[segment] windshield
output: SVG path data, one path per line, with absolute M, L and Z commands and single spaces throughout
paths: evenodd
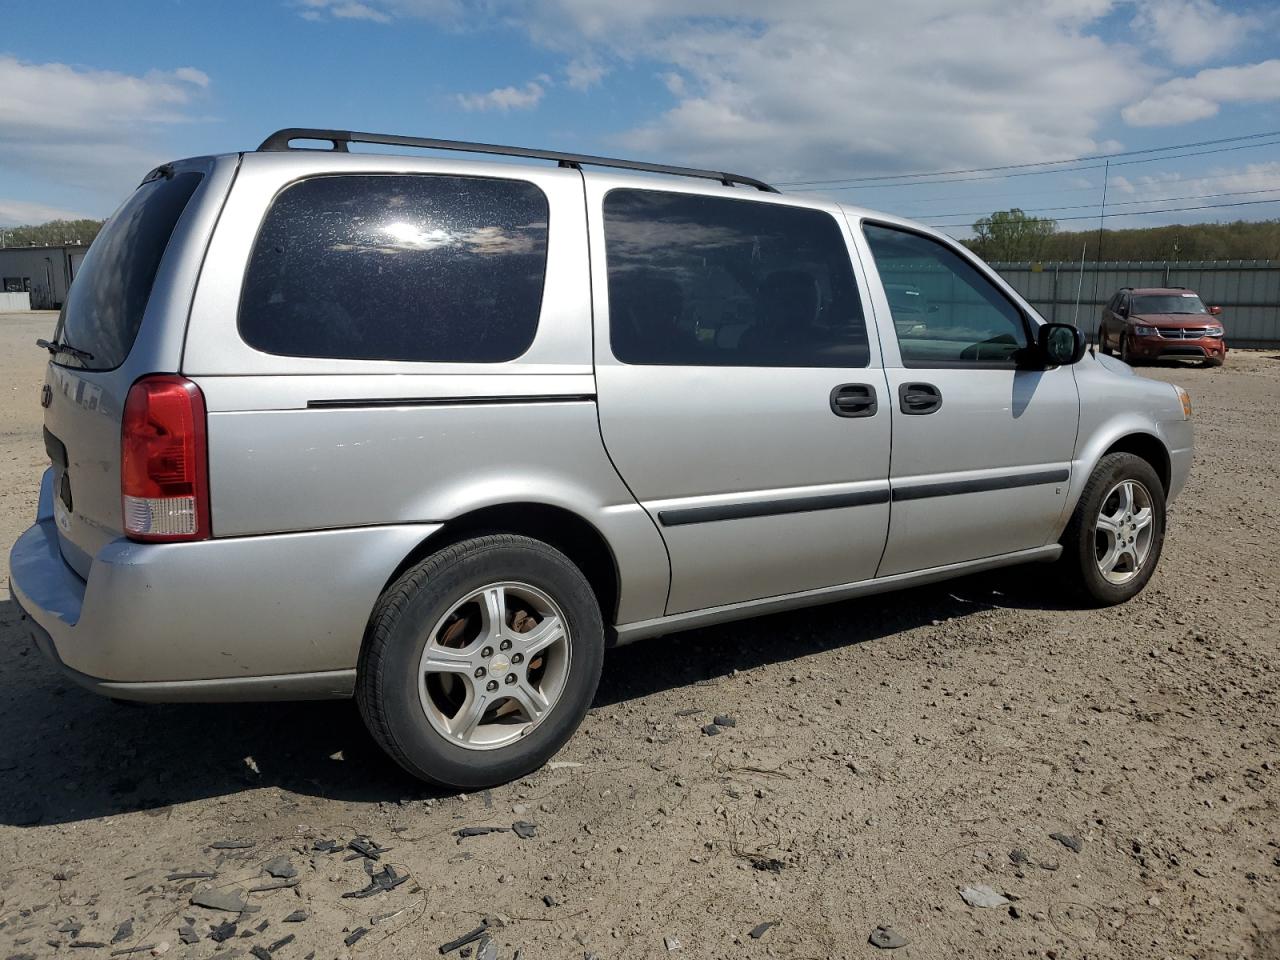
M 197 173 L 186 173 L 144 182 L 106 224 L 91 245 L 69 291 L 54 339 L 76 350 L 57 355 L 56 362 L 102 371 L 120 366 L 132 348 L 164 252 L 178 220 L 203 176 Z
M 1146 295 L 1134 296 L 1131 314 L 1207 314 L 1207 309 L 1198 296 L 1193 293 Z

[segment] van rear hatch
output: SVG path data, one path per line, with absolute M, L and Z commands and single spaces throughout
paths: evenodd
M 45 408 L 44 442 L 54 469 L 54 509 L 63 559 L 86 579 L 93 557 L 107 541 L 120 537 L 123 526 L 120 476 L 122 415 L 130 387 L 141 371 L 128 361 L 139 333 L 156 278 L 178 223 L 205 174 L 162 167 L 148 177 L 108 221 L 92 244 L 72 282 L 50 346 L 52 355 L 41 401 Z

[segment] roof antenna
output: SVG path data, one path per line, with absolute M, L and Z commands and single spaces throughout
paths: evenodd
M 1091 341 L 1091 354 L 1096 356 L 1096 348 L 1100 333 L 1101 314 L 1098 308 L 1098 289 L 1102 265 L 1102 249 L 1104 233 L 1104 224 L 1109 172 L 1109 160 L 1107 160 L 1104 169 L 1104 179 L 1099 220 L 1099 228 L 1093 291 L 1091 298 L 1095 312 L 1095 327 Z M 1083 275 L 1083 254 L 1082 256 L 1082 277 Z

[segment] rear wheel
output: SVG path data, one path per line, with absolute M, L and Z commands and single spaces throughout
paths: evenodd
M 504 783 L 533 771 L 558 751 L 576 730 L 594 697 L 603 659 L 604 638 L 600 608 L 583 574 L 567 557 L 541 541 L 507 534 L 470 539 L 439 551 L 409 570 L 383 595 L 375 609 L 360 660 L 356 698 L 368 728 L 385 751 L 415 777 L 451 788 L 472 789 Z
M 1098 605 L 1111 605 L 1127 601 L 1142 590 L 1153 574 L 1161 554 L 1165 529 L 1165 491 L 1159 477 L 1148 462 L 1130 453 L 1112 453 L 1102 458 L 1086 485 L 1061 541 L 1064 548 L 1062 564 L 1071 582 Z

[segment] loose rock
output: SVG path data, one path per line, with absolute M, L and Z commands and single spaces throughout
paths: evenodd
M 887 925 L 879 925 L 872 930 L 867 941 L 873 946 L 882 949 L 897 949 L 907 945 L 909 941 L 891 927 Z
M 222 890 L 211 888 L 205 888 L 194 893 L 190 899 L 190 904 L 216 910 L 237 913 L 245 912 L 246 902 L 240 892 L 236 890 Z
M 1057 841 L 1075 853 L 1081 853 L 1083 846 L 1083 840 L 1076 836 L 1059 832 L 1049 833 L 1050 838 Z
M 989 886 L 980 884 L 970 887 L 966 887 L 960 890 L 960 895 L 965 902 L 972 907 L 979 908 L 992 908 L 1006 905 L 1011 902 L 1008 898 L 999 893 Z

